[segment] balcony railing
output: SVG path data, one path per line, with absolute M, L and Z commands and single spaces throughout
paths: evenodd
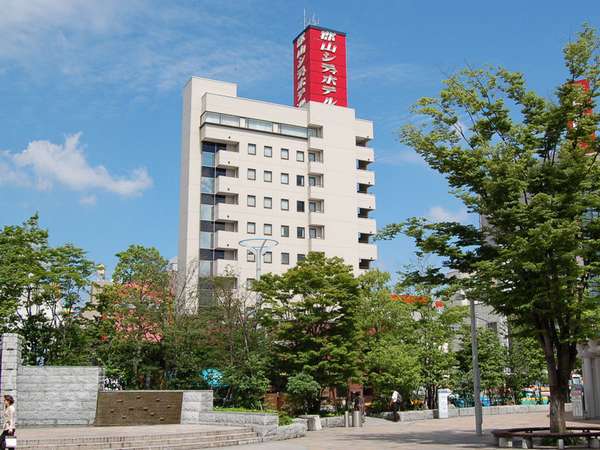
M 231 115 L 208 111 L 201 115 L 201 127 L 204 123 L 231 127 L 248 129 L 258 131 L 278 134 L 306 139 L 314 132 L 310 128 L 295 125 L 273 122 L 255 118 Z

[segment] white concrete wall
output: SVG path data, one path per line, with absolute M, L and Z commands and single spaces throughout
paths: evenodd
M 358 232 L 373 234 L 376 227 L 374 219 L 359 219 L 356 212 L 359 206 L 375 209 L 375 196 L 357 193 L 357 182 L 375 183 L 373 171 L 357 170 L 357 159 L 373 161 L 373 149 L 356 145 L 357 136 L 363 141 L 373 138 L 372 122 L 356 118 L 354 109 L 312 102 L 299 108 L 236 97 L 236 85 L 194 78 L 185 87 L 182 132 L 179 268 L 185 270 L 198 255 L 200 228 L 200 155 L 201 141 L 235 143 L 239 145 L 239 154 L 228 154 L 222 162 L 238 169 L 238 178 L 219 177 L 217 184 L 223 192 L 238 194 L 238 205 L 215 209 L 219 218 L 237 221 L 238 232 L 221 232 L 218 240 L 219 248 L 238 248 L 238 261 L 220 260 L 215 263 L 219 275 L 228 268 L 239 274 L 240 286 L 249 278 L 255 278 L 255 263 L 247 261 L 246 249 L 235 245 L 242 239 L 264 236 L 263 230 L 264 224 L 272 225 L 272 238 L 278 240 L 280 245 L 273 249 L 273 263 L 263 263 L 263 272 L 282 273 L 296 264 L 298 254 L 306 254 L 311 251 L 322 251 L 328 256 L 340 256 L 360 274 L 359 263 L 360 258 L 374 260 L 377 256 L 376 245 L 358 243 Z M 201 125 L 200 118 L 204 111 L 214 112 L 304 127 L 322 127 L 322 138 L 298 138 L 278 134 L 212 124 Z M 309 198 L 324 199 L 324 213 L 309 213 Z M 324 187 L 309 187 L 308 173 L 322 173 Z M 309 164 L 308 153 L 312 148 L 323 152 L 323 164 Z M 324 239 L 309 239 L 310 225 L 324 226 Z M 247 194 L 256 196 L 257 207 L 247 207 Z M 272 197 L 273 209 L 264 209 L 263 197 Z M 256 234 L 247 234 L 247 222 L 256 222 Z M 290 265 L 281 264 L 281 252 L 290 253 Z M 305 213 L 296 212 L 296 203 L 299 199 L 305 202 Z M 296 227 L 304 227 L 306 236 L 303 240 L 296 237 Z M 256 181 L 247 180 L 248 168 L 256 169 Z M 282 237 L 280 231 L 282 225 L 289 226 L 290 237 Z M 269 158 L 263 155 L 264 146 L 272 146 L 273 156 Z M 280 151 L 283 147 L 289 150 L 289 160 L 281 160 Z M 263 171 L 272 171 L 272 182 L 263 181 Z M 280 183 L 281 172 L 289 174 L 289 185 Z M 296 175 L 305 176 L 304 187 L 296 186 Z M 248 144 L 256 144 L 257 155 L 248 155 Z M 281 211 L 281 198 L 289 201 L 289 211 Z M 296 151 L 304 152 L 304 162 L 296 161 Z

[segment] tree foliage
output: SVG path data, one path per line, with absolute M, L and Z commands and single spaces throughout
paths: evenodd
M 327 258 L 319 253 L 309 253 L 306 259 L 282 275 L 265 274 L 254 286 L 262 301 L 261 317 L 263 325 L 268 329 L 271 336 L 272 370 L 274 374 L 274 384 L 283 389 L 289 377 L 301 373 L 309 374 L 321 387 L 346 387 L 348 380 L 359 377 L 356 322 L 359 287 L 358 282 L 353 275 L 351 267 L 346 265 L 341 258 Z M 312 409 L 318 411 L 318 404 L 314 404 Z
M 380 237 L 390 238 L 401 232 L 413 237 L 421 251 L 442 256 L 448 268 L 472 275 L 463 282 L 469 294 L 488 303 L 539 342 L 546 359 L 551 391 L 551 429 L 556 432 L 564 429 L 564 403 L 568 394 L 568 383 L 576 358 L 576 343 L 598 329 L 598 325 L 589 319 L 597 309 L 595 295 L 590 288 L 599 273 L 600 225 L 599 167 L 597 161 L 600 144 L 595 135 L 600 117 L 595 110 L 600 84 L 599 40 L 594 29 L 585 25 L 576 40 L 566 45 L 564 55 L 568 75 L 557 87 L 552 101 L 526 88 L 524 75 L 500 68 L 466 69 L 448 79 L 438 97 L 420 99 L 414 109 L 415 114 L 427 120 L 419 125 L 407 125 L 401 132 L 402 141 L 416 150 L 430 166 L 445 176 L 455 195 L 462 200 L 471 212 L 483 218 L 481 227 L 453 222 L 432 223 L 417 218 L 385 227 Z M 580 80 L 586 80 L 589 89 L 585 88 Z
M 25 362 L 32 364 L 44 363 L 61 364 L 85 363 L 88 340 L 84 333 L 79 327 L 79 312 L 82 302 L 82 297 L 89 285 L 89 278 L 93 271 L 93 263 L 86 258 L 84 251 L 70 244 L 54 247 L 49 245 L 47 231 L 40 228 L 38 215 L 34 215 L 21 225 L 4 227 L 0 232 L 0 316 L 2 332 L 19 332 L 24 338 L 23 358 Z

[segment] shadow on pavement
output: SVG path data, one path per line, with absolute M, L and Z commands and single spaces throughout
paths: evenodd
M 478 436 L 473 432 L 461 430 L 451 431 L 440 431 L 424 432 L 410 431 L 396 432 L 390 431 L 372 432 L 366 431 L 358 435 L 337 435 L 337 441 L 356 441 L 358 437 L 365 442 L 374 441 L 390 444 L 397 444 L 407 446 L 411 444 L 416 448 L 420 446 L 451 445 L 457 448 L 487 448 L 494 447 L 494 439 L 488 431 L 484 431 L 483 436 Z

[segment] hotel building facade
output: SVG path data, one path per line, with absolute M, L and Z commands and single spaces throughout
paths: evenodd
M 369 166 L 374 160 L 374 152 L 368 143 L 373 137 L 373 122 L 357 118 L 354 109 L 321 101 L 304 100 L 300 106 L 289 106 L 237 97 L 237 84 L 194 77 L 185 86 L 183 97 L 178 270 L 192 288 L 199 281 L 234 274 L 239 287 L 246 286 L 256 278 L 256 255 L 240 244 L 243 239 L 268 238 L 278 242 L 262 255 L 262 272 L 282 273 L 299 262 L 310 252 L 323 252 L 327 257 L 340 256 L 359 274 L 370 268 L 377 257 L 377 248 L 370 240 L 376 230 L 375 220 L 371 217 L 376 205 L 372 189 L 376 179 Z

